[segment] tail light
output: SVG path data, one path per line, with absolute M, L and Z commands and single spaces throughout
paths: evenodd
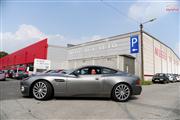
M 141 80 L 139 79 L 140 80 L 136 80 L 136 85 L 141 85 Z

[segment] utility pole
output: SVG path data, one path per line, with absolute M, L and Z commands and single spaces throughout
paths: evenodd
M 144 80 L 144 59 L 143 46 L 143 25 L 147 23 L 152 22 L 157 19 L 155 18 L 154 18 L 150 20 L 140 24 L 140 29 L 141 43 L 141 80 L 145 81 Z
M 143 50 L 143 24 L 140 24 L 140 29 L 141 43 L 141 80 L 145 81 L 144 80 L 144 63 Z

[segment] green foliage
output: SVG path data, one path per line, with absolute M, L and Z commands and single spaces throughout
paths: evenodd
M 0 51 L 0 58 L 4 57 L 4 56 L 8 55 L 8 53 L 3 51 Z
M 152 81 L 147 80 L 143 80 L 142 82 L 141 80 L 141 85 L 151 85 L 152 83 Z

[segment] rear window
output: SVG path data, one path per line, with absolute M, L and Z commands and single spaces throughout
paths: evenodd
M 113 74 L 117 72 L 117 71 L 112 69 L 106 68 L 102 68 L 102 74 Z
M 159 74 L 159 76 L 164 76 L 164 74 Z
M 164 76 L 166 75 L 162 73 L 158 73 L 158 74 L 155 75 L 157 76 Z

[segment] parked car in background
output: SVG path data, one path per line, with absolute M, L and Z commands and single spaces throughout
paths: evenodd
M 17 79 L 23 79 L 29 76 L 27 72 L 22 70 L 17 70 L 19 71 L 15 70 L 14 71 L 12 78 Z
M 177 74 L 177 77 L 176 77 L 179 83 L 180 81 L 180 75 Z
M 178 82 L 180 82 L 180 75 L 178 73 L 176 77 Z
M 14 70 L 10 70 L 10 69 L 6 71 L 6 78 L 12 78 Z
M 169 82 L 175 82 L 175 79 L 173 74 L 169 74 L 169 72 L 167 75 L 169 79 Z
M 152 81 L 154 83 L 169 83 L 170 81 L 169 82 L 169 78 L 168 74 L 162 73 L 157 73 L 153 76 Z
M 180 80 L 180 76 L 177 74 L 173 74 L 175 81 L 175 82 L 179 82 Z
M 0 71 L 0 80 L 6 80 L 6 76 L 4 71 Z
M 25 96 L 30 96 L 32 95 L 35 99 L 42 100 L 46 100 L 51 98 L 54 96 L 66 96 L 97 97 L 110 97 L 116 101 L 120 101 L 122 102 L 127 101 L 130 97 L 132 95 L 140 95 L 142 90 L 140 82 L 140 78 L 137 76 L 133 75 L 120 71 L 105 67 L 99 66 L 86 66 L 74 70 L 70 70 L 63 73 L 65 74 L 44 74 L 32 76 L 22 80 L 20 84 L 21 93 Z

